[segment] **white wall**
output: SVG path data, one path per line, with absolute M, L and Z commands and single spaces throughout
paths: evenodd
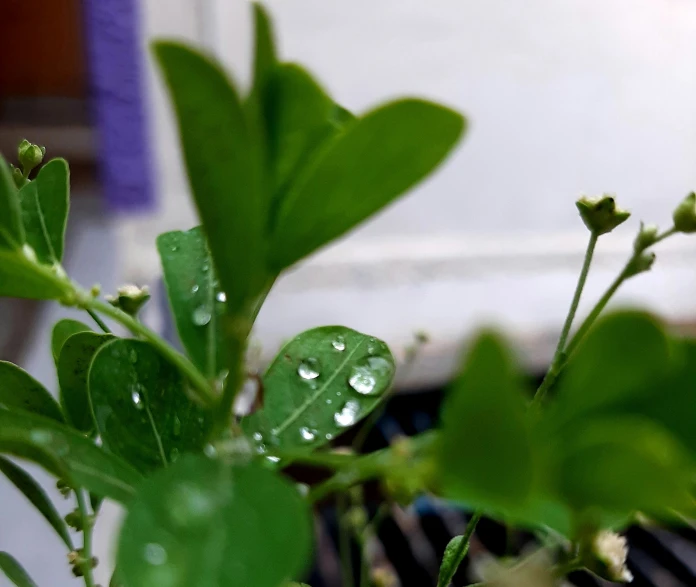
M 266 3 L 274 17 L 283 56 L 307 65 L 341 103 L 359 112 L 387 98 L 405 94 L 423 95 L 456 107 L 469 116 L 471 129 L 460 149 L 432 179 L 339 244 L 319 254 L 281 282 L 259 318 L 258 334 L 270 353 L 282 339 L 315 324 L 340 322 L 372 332 L 394 343 L 406 342 L 415 329 L 424 328 L 434 333 L 435 342 L 419 373 L 421 378 L 443 378 L 458 340 L 482 321 L 502 324 L 522 339 L 538 341 L 555 332 L 567 308 L 587 236 L 572 203 L 580 193 L 617 192 L 620 203 L 635 212 L 630 225 L 600 242 L 597 271 L 591 274 L 586 303 L 597 297 L 623 259 L 640 218 L 667 226 L 672 206 L 696 185 L 696 3 L 686 0 L 272 0 Z M 126 276 L 142 281 L 157 269 L 153 237 L 164 229 L 189 227 L 195 223 L 186 193 L 171 117 L 158 79 L 151 73 L 153 127 L 157 148 L 161 209 L 156 217 L 122 221 L 122 238 L 130 243 L 123 262 Z M 146 0 L 146 35 L 174 34 L 201 40 L 224 59 L 242 85 L 249 81 L 250 15 L 246 0 Z M 695 316 L 696 242 L 680 237 L 667 243 L 652 274 L 637 278 L 626 287 L 624 300 L 644 303 L 676 319 Z M 548 344 L 526 348 L 545 355 Z

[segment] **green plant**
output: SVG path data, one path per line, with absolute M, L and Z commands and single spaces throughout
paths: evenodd
M 107 301 L 71 281 L 61 266 L 69 197 L 69 170 L 65 160 L 51 159 L 30 179 L 46 152 L 24 140 L 15 169 L 0 158 L 0 295 L 57 301 L 90 313 L 100 331 L 70 319 L 55 325 L 51 344 L 59 381 L 59 401 L 18 366 L 0 362 L 0 453 L 37 463 L 55 476 L 64 495 L 75 499 L 77 509 L 63 520 L 37 482 L 14 461 L 0 458 L 0 471 L 25 494 L 63 540 L 74 572 L 93 587 L 92 528 L 104 497 L 122 503 L 128 511 L 119 538 L 114 587 L 278 587 L 301 577 L 311 554 L 310 505 L 335 492 L 345 507 L 342 528 L 363 543 L 380 520 L 365 517 L 360 486 L 368 480 L 380 479 L 390 500 L 405 504 L 422 492 L 432 492 L 476 510 L 464 536 L 455 538 L 445 552 L 438 586 L 446 587 L 464 556 L 478 520 L 483 514 L 538 533 L 545 555 L 493 573 L 490 585 L 549 583 L 577 568 L 586 567 L 613 580 L 627 580 L 622 540 L 608 530 L 620 530 L 640 515 L 667 522 L 680 521 L 694 512 L 693 480 L 696 469 L 696 406 L 690 386 L 696 376 L 696 342 L 672 337 L 658 320 L 642 312 L 623 312 L 596 320 L 624 280 L 651 268 L 654 245 L 677 232 L 693 232 L 696 222 L 693 193 L 675 210 L 673 228 L 664 232 L 642 226 L 626 266 L 572 336 L 571 329 L 597 240 L 629 217 L 610 197 L 580 200 L 577 207 L 590 232 L 585 264 L 551 367 L 532 402 L 505 341 L 496 332 L 482 332 L 471 344 L 462 371 L 445 401 L 440 428 L 367 455 L 332 451 L 326 443 L 382 406 L 395 373 L 394 359 L 383 341 L 338 325 L 303 332 L 287 344 L 263 376 L 264 407 L 237 421 L 231 408 L 246 378 L 244 355 L 251 328 L 266 295 L 281 272 L 384 207 L 436 168 L 463 135 L 465 119 L 449 109 L 418 99 L 397 100 L 357 117 L 335 103 L 304 69 L 278 60 L 267 14 L 255 6 L 256 39 L 253 88 L 243 99 L 214 61 L 181 44 L 159 41 L 153 49 L 175 107 L 189 180 L 203 226 L 161 235 L 157 242 L 172 310 L 186 355 L 182 355 L 136 318 L 148 292 L 128 285 Z M 326 480 L 301 492 L 284 473 L 295 462 L 331 472 Z M 0 552 L 0 569 L 18 586 L 34 585 L 16 560 Z M 365 559 L 359 586 L 380 583 Z M 105 320 L 121 324 L 133 337 L 113 335 Z M 68 525 L 82 535 L 76 546 Z M 346 584 L 354 583 L 346 564 Z

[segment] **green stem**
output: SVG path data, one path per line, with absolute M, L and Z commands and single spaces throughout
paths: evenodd
M 466 556 L 470 545 L 471 539 L 478 523 L 482 516 L 482 512 L 478 511 L 473 514 L 467 525 L 461 541 L 459 543 L 453 557 L 455 561 L 453 570 L 452 571 L 452 576 L 455 574 L 458 568 Z
M 359 537 L 361 553 L 361 573 L 359 587 L 370 587 L 370 578 L 371 562 L 368 558 L 367 548 L 370 537 L 377 535 L 379 527 L 381 524 L 391 512 L 391 505 L 388 503 L 382 503 L 379 507 L 375 515 L 372 519 L 366 526 L 364 530 Z
M 561 579 L 565 577 L 569 574 L 584 567 L 580 559 L 574 559 L 561 564 L 560 564 L 553 569 L 553 574 L 556 578 Z
M 564 350 L 566 343 L 579 303 L 589 271 L 593 255 L 599 235 L 592 232 L 589 239 L 580 275 L 576 287 L 568 314 L 562 329 L 558 344 L 555 351 L 551 364 L 535 396 L 535 401 L 541 401 L 549 389 L 551 388 L 557 377 L 564 359 Z
M 188 379 L 199 399 L 204 405 L 210 406 L 214 405 L 216 398 L 210 384 L 190 360 L 171 347 L 165 340 L 128 314 L 119 309 L 93 297 L 87 296 L 79 296 L 77 305 L 86 310 L 90 309 L 107 316 L 119 323 L 135 334 L 140 335 L 149 342 L 168 360 L 179 369 L 182 374 Z
M 86 562 L 81 569 L 83 573 L 84 581 L 86 587 L 95 587 L 95 583 L 92 571 L 92 531 L 93 521 L 90 516 L 85 498 L 85 494 L 83 490 L 79 488 L 75 490 L 78 506 L 83 522 L 83 543 L 82 556 Z
M 350 529 L 347 523 L 347 496 L 344 494 L 339 494 L 337 500 L 337 508 L 339 540 L 339 549 L 342 583 L 343 587 L 354 587 L 354 578 L 350 545 Z
M 87 307 L 86 311 L 95 322 L 99 326 L 103 332 L 107 334 L 111 334 L 111 330 L 109 328 L 101 319 L 95 311 Z

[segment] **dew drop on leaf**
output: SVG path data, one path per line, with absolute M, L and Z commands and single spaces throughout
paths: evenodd
M 39 430 L 32 430 L 30 434 L 31 440 L 39 444 L 48 445 L 52 444 L 53 440 L 53 436 L 50 431 L 38 429 Z
M 271 462 L 276 463 L 280 461 L 280 458 L 276 456 L 267 456 L 266 459 Z
M 301 427 L 299 430 L 300 435 L 303 442 L 311 442 L 315 440 L 316 436 L 316 431 L 312 430 L 307 427 Z
M 225 303 L 227 301 L 227 297 L 225 292 L 221 291 L 216 294 L 216 300 L 221 303 Z
M 348 427 L 354 424 L 358 419 L 360 408 L 360 404 L 355 400 L 348 400 L 339 411 L 334 414 L 334 421 L 337 426 L 342 427 Z
M 205 455 L 209 458 L 216 458 L 218 453 L 216 448 L 213 444 L 207 443 L 203 450 L 203 451 Z
M 211 318 L 211 312 L 204 306 L 200 306 L 193 311 L 192 319 L 193 323 L 197 326 L 205 326 L 210 322 Z
M 342 335 L 338 335 L 332 342 L 332 347 L 336 350 L 340 352 L 344 351 L 346 349 L 346 345 L 344 337 Z
M 143 407 L 143 399 L 141 394 L 138 388 L 134 388 L 131 392 L 131 398 L 132 402 L 136 408 L 136 409 L 141 410 Z
M 298 367 L 297 371 L 301 378 L 308 380 L 316 379 L 320 374 L 320 365 L 318 359 L 311 357 L 301 361 Z
M 198 284 L 194 284 L 191 289 L 191 292 L 195 294 L 196 293 L 199 291 L 199 286 Z
M 254 432 L 252 436 L 252 437 L 255 441 L 260 442 L 263 440 L 263 437 L 261 433 L 259 432 Z
M 376 387 L 376 378 L 374 374 L 367 365 L 353 366 L 349 379 L 349 384 L 353 390 L 362 395 L 371 395 Z
M 167 562 L 167 553 L 162 545 L 155 543 L 149 543 L 145 545 L 143 554 L 145 561 L 152 565 L 157 566 L 161 565 Z

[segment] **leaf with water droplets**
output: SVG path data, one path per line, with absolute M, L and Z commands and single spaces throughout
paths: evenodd
M 63 417 L 60 408 L 51 394 L 36 380 L 18 366 L 8 362 L 0 361 L 0 406 L 11 410 L 18 409 L 24 410 L 63 422 Z
M 311 519 L 309 509 L 292 483 L 254 463 L 232 466 L 220 460 L 188 455 L 170 467 L 156 473 L 140 486 L 137 499 L 131 504 L 120 534 L 117 562 L 120 577 L 130 587 L 276 587 L 289 577 L 299 574 L 308 563 L 311 540 Z
M 117 339 L 103 345 L 95 354 L 89 373 L 89 391 L 95 422 L 105 447 L 128 461 L 140 471 L 147 472 L 165 465 L 181 453 L 201 450 L 205 444 L 210 427 L 210 415 L 193 402 L 187 394 L 185 381 L 177 368 L 167 361 L 147 342 L 128 339 Z M 131 360 L 132 351 L 137 355 L 137 362 Z
M 53 159 L 42 166 L 34 180 L 24 185 L 19 192 L 19 197 L 27 243 L 33 248 L 40 263 L 52 265 L 62 262 L 65 231 L 69 205 L 69 170 L 67 162 L 63 159 Z
M 377 406 L 393 379 L 395 369 L 394 360 L 386 344 L 372 337 L 341 326 L 326 326 L 306 331 L 289 342 L 281 351 L 264 376 L 264 408 L 246 418 L 242 422 L 243 428 L 256 442 L 261 451 L 271 449 L 275 444 L 284 448 L 316 449 L 366 416 Z
M 193 363 L 211 379 L 215 379 L 224 368 L 228 359 L 228 349 L 223 334 L 221 318 L 225 310 L 226 294 L 221 291 L 216 279 L 211 257 L 201 228 L 197 227 L 187 232 L 175 231 L 162 234 L 157 238 L 157 246 L 162 263 L 164 279 L 174 318 L 181 341 Z
M 90 405 L 88 389 L 88 373 L 94 356 L 101 346 L 114 338 L 112 335 L 90 332 L 79 332 L 69 337 L 62 346 L 57 363 L 57 369 L 60 388 L 60 403 L 68 420 L 74 427 L 83 432 L 88 433 L 92 432 L 95 428 Z
M 39 587 L 31 578 L 27 572 L 16 559 L 6 552 L 0 550 L 0 569 L 13 584 L 18 587 Z
M 72 319 L 61 319 L 53 325 L 51 340 L 51 350 L 54 361 L 57 365 L 62 347 L 69 337 L 80 332 L 92 332 L 91 328 L 82 322 Z
M 12 455 L 35 462 L 54 475 L 68 481 L 73 487 L 83 487 L 94 494 L 125 503 L 135 494 L 134 486 L 141 478 L 140 474 L 118 457 L 103 450 L 82 434 L 53 420 L 25 412 L 14 412 L 0 409 L 0 453 Z

